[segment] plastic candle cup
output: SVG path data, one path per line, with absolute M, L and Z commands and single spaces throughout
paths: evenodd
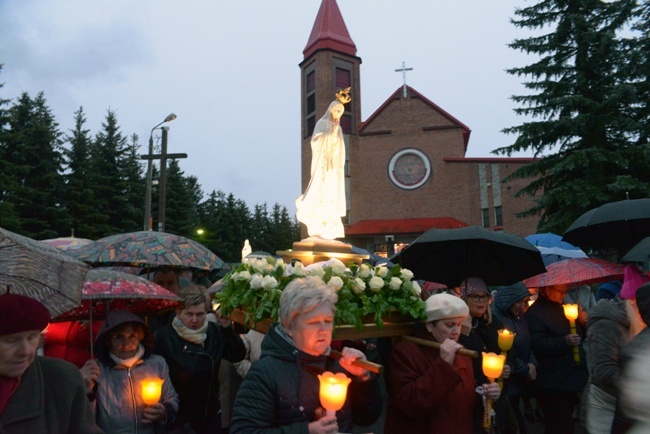
M 563 305 L 565 316 L 570 322 L 570 327 L 572 335 L 577 333 L 575 321 L 578 318 L 579 312 L 578 304 L 565 304 Z M 576 364 L 580 363 L 579 349 L 578 346 L 574 346 L 573 349 L 574 356 L 574 360 Z
M 508 329 L 498 330 L 498 345 L 500 349 L 504 352 L 508 351 L 512 348 L 514 340 L 516 333 L 511 333 Z
M 346 399 L 348 385 L 352 380 L 342 373 L 334 374 L 328 371 L 318 376 L 320 383 L 320 389 L 319 393 L 321 405 L 326 409 L 327 415 L 335 415 L 335 412 L 342 408 Z
M 146 405 L 152 405 L 158 403 L 160 399 L 161 395 L 162 384 L 165 380 L 157 378 L 155 379 L 146 379 L 141 382 L 142 392 L 142 398 Z

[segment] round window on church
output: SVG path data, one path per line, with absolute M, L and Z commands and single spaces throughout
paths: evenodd
M 431 165 L 429 160 L 424 153 L 416 149 L 404 149 L 394 154 L 390 161 L 388 168 L 388 173 L 391 180 L 397 187 L 404 189 L 415 189 L 420 187 L 430 178 L 431 172 Z

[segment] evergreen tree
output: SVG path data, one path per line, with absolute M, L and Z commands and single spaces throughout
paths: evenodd
M 12 194 L 17 188 L 15 181 L 11 175 L 14 171 L 12 164 L 8 158 L 7 152 L 9 137 L 9 117 L 8 110 L 3 107 L 9 104 L 10 100 L 0 98 L 0 227 L 16 232 L 20 231 L 20 219 L 11 200 Z M 4 88 L 4 83 L 0 82 L 0 89 Z M 0 73 L 3 66 L 0 64 Z
M 617 33 L 629 23 L 635 8 L 635 0 L 615 0 L 607 2 L 599 0 L 540 0 L 536 4 L 514 11 L 519 18 L 512 21 L 516 26 L 545 32 L 541 35 L 515 40 L 509 47 L 539 56 L 539 60 L 527 66 L 508 70 L 511 74 L 530 78 L 524 84 L 531 94 L 511 97 L 522 106 L 514 111 L 534 118 L 521 125 L 507 128 L 503 132 L 518 135 L 513 145 L 492 151 L 498 154 L 510 155 L 514 152 L 531 150 L 538 159 L 514 172 L 507 180 L 515 178 L 533 178 L 532 182 L 516 194 L 536 196 L 535 205 L 519 216 L 542 215 L 538 230 L 562 233 L 582 212 L 604 203 L 631 197 L 647 197 L 649 192 L 648 174 L 638 172 L 641 154 L 635 135 L 637 126 L 629 114 L 630 105 L 634 100 L 634 92 L 621 70 L 625 61 L 622 42 Z
M 180 168 L 177 160 L 171 160 L 166 174 L 167 178 L 165 232 L 172 233 L 192 238 L 199 223 L 197 209 L 199 203 L 196 199 L 197 193 L 191 189 L 199 187 L 195 177 L 186 178 Z
M 124 181 L 124 189 L 122 193 L 124 197 L 124 216 L 123 214 L 120 228 L 125 232 L 131 232 L 143 229 L 144 211 L 145 207 L 146 181 L 144 171 L 140 162 L 140 158 L 138 153 L 139 147 L 137 134 L 132 134 L 130 143 L 127 147 L 123 159 L 121 159 L 118 166 L 120 171 L 121 177 Z
M 90 146 L 92 141 L 89 130 L 85 128 L 86 119 L 82 106 L 74 113 L 75 127 L 64 140 L 71 146 L 63 151 L 67 166 L 67 172 L 64 176 L 66 181 L 65 203 L 71 218 L 75 236 L 92 239 L 99 238 L 96 227 L 107 222 L 106 214 L 99 213 L 95 196 L 95 187 L 91 170 Z
M 9 128 L 4 145 L 4 156 L 9 164 L 6 172 L 13 180 L 7 199 L 21 218 L 20 233 L 35 239 L 45 239 L 69 234 L 70 222 L 62 201 L 65 183 L 62 174 L 61 134 L 41 91 L 33 101 L 27 93 L 23 93 L 16 103 L 9 110 Z

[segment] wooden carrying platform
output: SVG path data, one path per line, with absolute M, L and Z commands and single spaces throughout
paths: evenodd
M 354 340 L 370 338 L 402 336 L 414 334 L 414 320 L 409 317 L 394 313 L 391 313 L 384 316 L 384 325 L 380 329 L 374 322 L 374 317 L 368 317 L 364 324 L 362 330 L 350 325 L 342 325 L 334 327 L 333 339 L 338 340 Z M 264 320 L 254 324 L 252 320 L 245 324 L 245 318 L 246 312 L 242 310 L 234 309 L 230 316 L 231 320 L 242 325 L 248 329 L 252 328 L 262 333 L 266 333 L 272 324 L 272 320 Z

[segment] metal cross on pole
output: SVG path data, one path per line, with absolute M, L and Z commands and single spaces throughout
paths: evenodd
M 141 155 L 140 158 L 144 160 L 149 160 L 149 164 L 154 160 L 160 160 L 159 194 L 159 208 L 158 231 L 163 233 L 165 230 L 165 218 L 166 196 L 166 169 L 167 159 L 176 159 L 187 158 L 187 154 L 183 153 L 167 154 L 167 134 L 169 127 L 161 127 L 162 133 L 161 150 L 161 154 L 152 154 L 152 150 L 150 148 L 150 154 L 146 155 Z M 149 231 L 151 229 L 151 218 L 150 215 L 147 223 Z M 148 196 L 149 204 L 151 199 L 149 195 Z M 151 178 L 147 181 L 151 184 Z M 148 184 L 148 188 L 150 188 L 150 184 Z
M 396 69 L 395 72 L 402 72 L 403 78 L 403 97 L 406 98 L 407 96 L 406 76 L 406 72 L 411 70 L 412 72 L 413 68 L 406 68 L 405 63 L 403 60 L 402 64 L 402 68 L 400 69 Z

